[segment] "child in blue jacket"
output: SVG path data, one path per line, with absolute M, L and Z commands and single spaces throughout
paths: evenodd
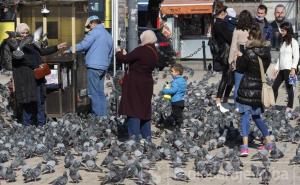
M 168 94 L 172 96 L 171 100 L 172 110 L 171 116 L 175 121 L 176 127 L 179 128 L 183 122 L 183 117 L 184 101 L 184 97 L 186 89 L 186 81 L 184 77 L 182 76 L 183 72 L 183 66 L 180 64 L 177 63 L 172 66 L 170 71 L 173 78 L 172 82 L 171 83 L 171 87 L 167 89 L 168 88 L 163 89 L 162 93 L 164 94 Z

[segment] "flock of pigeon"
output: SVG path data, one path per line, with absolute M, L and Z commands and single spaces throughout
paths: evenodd
M 84 115 L 72 113 L 67 114 L 60 118 L 49 119 L 44 127 L 38 127 L 32 126 L 24 127 L 14 119 L 9 101 L 9 92 L 6 86 L 0 84 L 0 177 L 8 182 L 15 182 L 17 174 L 23 176 L 24 183 L 38 181 L 43 178 L 43 174 L 54 173 L 58 164 L 63 164 L 65 169 L 63 174 L 48 184 L 64 185 L 69 182 L 80 183 L 84 177 L 79 174 L 83 170 L 92 173 L 99 173 L 99 184 L 122 184 L 126 178 L 138 184 L 157 184 L 156 177 L 152 175 L 151 171 L 156 169 L 158 161 L 167 160 L 173 171 L 171 178 L 176 181 L 191 182 L 190 178 L 186 172 L 186 163 L 193 163 L 193 168 L 200 178 L 211 178 L 217 175 L 229 176 L 243 170 L 245 165 L 239 156 L 239 145 L 241 140 L 239 124 L 240 114 L 233 112 L 221 113 L 214 105 L 213 95 L 216 89 L 216 84 L 206 83 L 215 74 L 208 72 L 201 81 L 188 82 L 184 114 L 185 119 L 181 129 L 174 129 L 166 127 L 155 128 L 152 132 L 153 142 L 148 142 L 144 140 L 137 141 L 136 138 L 121 138 L 126 132 L 125 118 L 121 116 L 116 116 L 116 103 L 114 93 L 110 94 L 109 101 L 111 106 L 109 115 L 105 118 L 97 118 L 90 115 Z M 262 150 L 250 156 L 252 161 L 261 161 L 261 165 L 251 164 L 252 178 L 260 178 L 260 182 L 268 185 L 272 177 L 270 165 L 284 157 L 287 148 L 286 143 L 299 143 L 300 137 L 300 125 L 292 126 L 290 119 L 297 122 L 300 107 L 296 107 L 293 113 L 287 116 L 284 111 L 280 111 L 275 108 L 265 110 L 264 117 L 270 130 L 274 142 L 285 142 L 282 148 L 276 147 L 270 152 Z M 168 124 L 171 109 L 168 103 L 162 99 L 160 95 L 153 96 L 153 123 Z M 256 127 L 251 124 L 251 141 L 257 142 L 262 136 Z M 294 157 L 290 159 L 290 165 L 300 165 L 300 146 L 299 144 Z M 26 163 L 28 158 L 42 157 L 43 161 L 32 166 Z M 105 153 L 104 160 L 99 160 L 99 153 Z

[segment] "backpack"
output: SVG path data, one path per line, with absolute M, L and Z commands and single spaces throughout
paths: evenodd
M 219 46 L 217 41 L 215 38 L 213 29 L 212 27 L 211 35 L 213 35 L 209 38 L 208 43 L 209 48 L 210 46 L 210 50 L 212 55 L 213 61 L 213 70 L 217 72 L 222 71 L 224 67 L 224 66 L 228 65 L 228 61 L 230 46 L 226 43 L 224 43 L 220 46 Z
M 217 72 L 222 71 L 224 67 L 224 66 L 228 65 L 228 61 L 230 46 L 226 43 L 224 43 L 220 48 L 219 46 L 217 43 L 217 42 L 214 37 L 210 37 L 208 42 L 208 46 L 209 45 L 213 60 L 213 70 Z
M 213 36 L 211 37 L 210 37 L 208 41 L 208 45 L 210 48 L 211 53 L 214 59 L 215 58 L 216 58 L 219 53 L 219 47 L 217 43 L 217 42 Z

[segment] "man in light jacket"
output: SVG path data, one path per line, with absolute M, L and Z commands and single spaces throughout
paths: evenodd
M 104 92 L 104 78 L 111 61 L 112 56 L 113 52 L 113 42 L 112 37 L 109 32 L 105 29 L 100 20 L 98 16 L 93 15 L 88 18 L 86 22 L 85 27 L 90 30 L 86 35 L 82 41 L 76 45 L 76 52 L 85 51 L 86 53 L 85 60 L 85 64 L 87 68 L 88 90 L 88 96 L 90 97 L 92 106 L 92 113 L 98 116 L 107 116 L 107 105 L 106 98 Z M 68 50 L 70 53 L 71 49 Z

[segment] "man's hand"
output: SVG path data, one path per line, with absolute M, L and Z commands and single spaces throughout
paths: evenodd
M 58 44 L 57 47 L 59 50 L 67 47 L 67 43 L 65 42 Z

